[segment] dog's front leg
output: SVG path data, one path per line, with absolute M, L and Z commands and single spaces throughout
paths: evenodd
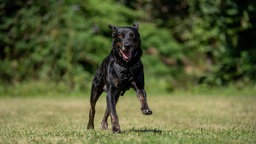
M 144 115 L 151 115 L 152 114 L 152 110 L 150 110 L 149 106 L 148 106 L 146 93 L 144 89 L 139 90 L 137 92 L 137 96 L 141 104 L 141 110 Z
M 133 87 L 135 90 L 137 94 L 137 98 L 139 99 L 141 106 L 141 110 L 144 115 L 151 115 L 152 113 L 152 111 L 149 107 L 147 101 L 147 96 L 145 90 L 143 88 L 144 86 L 139 85 L 141 88 L 142 86 L 142 89 L 139 89 L 138 85 L 134 80 L 131 84 L 133 85 Z
M 116 110 L 116 103 L 119 97 L 119 93 L 117 91 L 114 87 L 113 87 L 109 88 L 109 90 L 107 96 L 107 106 L 110 112 L 112 127 L 113 134 L 114 133 L 119 133 L 121 132 L 119 122 L 118 116 Z

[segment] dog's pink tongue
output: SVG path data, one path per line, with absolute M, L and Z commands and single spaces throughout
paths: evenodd
M 127 50 L 128 51 L 121 51 L 122 55 L 125 60 L 129 60 L 129 59 L 131 55 L 131 51 Z

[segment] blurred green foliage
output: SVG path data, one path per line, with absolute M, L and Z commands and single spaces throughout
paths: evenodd
M 145 66 L 146 79 L 150 86 L 157 86 L 164 90 L 172 90 L 198 84 L 215 85 L 222 86 L 230 83 L 239 82 L 241 86 L 256 82 L 256 18 L 256 2 L 248 0 L 241 1 L 237 0 L 179 0 L 171 1 L 165 0 L 161 1 L 153 0 L 144 1 L 138 0 L 125 1 L 109 0 L 43 0 L 1 0 L 0 5 L 0 82 L 2 86 L 1 91 L 5 91 L 6 87 L 14 86 L 24 82 L 41 81 L 48 83 L 54 83 L 68 90 L 89 90 L 93 73 L 102 60 L 109 52 L 111 48 L 111 32 L 106 25 L 110 24 L 123 26 L 139 22 L 142 42 L 142 47 L 144 51 L 143 61 Z
M 185 71 L 195 76 L 199 83 L 206 83 L 212 85 L 224 85 L 231 82 L 242 81 L 245 83 L 256 80 L 255 74 L 256 70 L 255 63 L 256 65 L 256 45 L 255 41 L 256 37 L 256 21 L 255 17 L 256 13 L 256 3 L 249 0 L 242 1 L 236 0 L 194 0 L 190 1 L 184 0 L 180 1 L 178 0 L 173 2 L 167 1 L 155 1 L 153 5 L 153 9 L 152 13 L 159 22 L 159 26 L 167 27 L 172 30 L 172 34 L 184 47 L 183 53 L 188 60 L 183 61 Z

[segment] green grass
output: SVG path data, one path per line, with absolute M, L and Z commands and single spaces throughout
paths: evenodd
M 153 115 L 149 116 L 141 115 L 139 103 L 135 96 L 126 95 L 120 98 L 117 108 L 119 116 L 122 134 L 112 134 L 111 130 L 103 131 L 100 127 L 101 120 L 105 107 L 105 96 L 102 96 L 97 105 L 97 109 L 95 123 L 95 130 L 87 130 L 86 127 L 88 117 L 89 101 L 88 97 L 34 97 L 19 98 L 21 97 L 12 98 L 8 97 L 0 98 L 0 143 L 86 143 L 90 144 L 95 143 L 165 143 L 221 143 L 256 143 L 256 96 L 170 96 L 148 96 L 149 103 L 153 111 Z

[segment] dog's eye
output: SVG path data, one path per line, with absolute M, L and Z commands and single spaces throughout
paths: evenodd
M 133 33 L 129 33 L 129 36 L 132 38 L 134 38 L 134 34 Z
M 123 38 L 124 36 L 124 34 L 122 33 L 118 33 L 118 37 L 120 38 Z

